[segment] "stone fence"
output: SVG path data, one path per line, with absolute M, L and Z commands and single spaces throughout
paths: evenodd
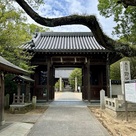
M 124 101 L 117 98 L 109 98 L 105 96 L 105 108 L 107 108 L 111 109 L 115 111 L 119 111 L 123 109 L 122 108 L 124 107 Z
M 31 100 L 31 94 L 29 92 L 29 94 L 25 96 L 24 94 L 20 95 L 17 95 L 13 94 L 13 104 L 17 103 L 18 104 L 24 104 L 25 102 L 29 103 Z
M 111 98 L 105 97 L 105 111 L 113 117 L 120 119 L 125 119 L 125 105 L 124 100 L 117 98 Z M 127 108 L 128 112 L 128 116 L 131 117 L 136 117 L 136 104 L 134 103 L 132 103 L 128 102 Z

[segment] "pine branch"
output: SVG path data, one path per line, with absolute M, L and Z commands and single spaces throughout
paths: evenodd
M 110 38 L 106 35 L 103 32 L 95 16 L 93 15 L 88 16 L 76 15 L 72 15 L 64 17 L 54 18 L 45 18 L 41 16 L 37 13 L 23 0 L 16 0 L 16 1 L 25 11 L 30 17 L 38 23 L 44 26 L 52 27 L 64 25 L 79 24 L 87 26 L 92 32 L 98 43 L 107 49 L 113 51 L 115 51 L 117 55 L 125 56 L 129 57 L 136 56 L 136 49 L 135 49 L 131 47 L 127 44 L 124 44 L 116 41 Z

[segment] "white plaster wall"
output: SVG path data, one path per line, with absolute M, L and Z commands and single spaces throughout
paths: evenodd
M 121 95 L 122 94 L 121 85 L 111 85 L 112 93 L 112 95 Z

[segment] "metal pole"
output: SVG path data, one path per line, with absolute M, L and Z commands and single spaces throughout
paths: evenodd
M 109 83 L 110 91 L 110 98 L 112 98 L 112 89 L 111 82 L 111 78 L 109 81 L 110 85 Z
M 124 98 L 125 108 L 125 116 L 127 122 L 128 120 L 128 104 L 125 97 L 125 81 L 122 81 L 123 90 L 124 94 L 123 93 Z

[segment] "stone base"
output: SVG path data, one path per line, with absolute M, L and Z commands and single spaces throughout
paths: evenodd
M 4 120 L 0 122 L 0 126 L 4 125 L 5 124 L 5 120 Z
M 32 103 L 16 104 L 18 103 L 10 105 L 10 113 L 17 114 L 22 114 L 26 113 L 31 110 L 33 106 L 32 107 Z
M 107 108 L 105 110 L 108 114 L 117 119 L 125 119 L 126 118 L 126 114 L 125 111 L 115 111 L 111 109 Z M 136 111 L 128 111 L 128 117 L 136 117 Z

